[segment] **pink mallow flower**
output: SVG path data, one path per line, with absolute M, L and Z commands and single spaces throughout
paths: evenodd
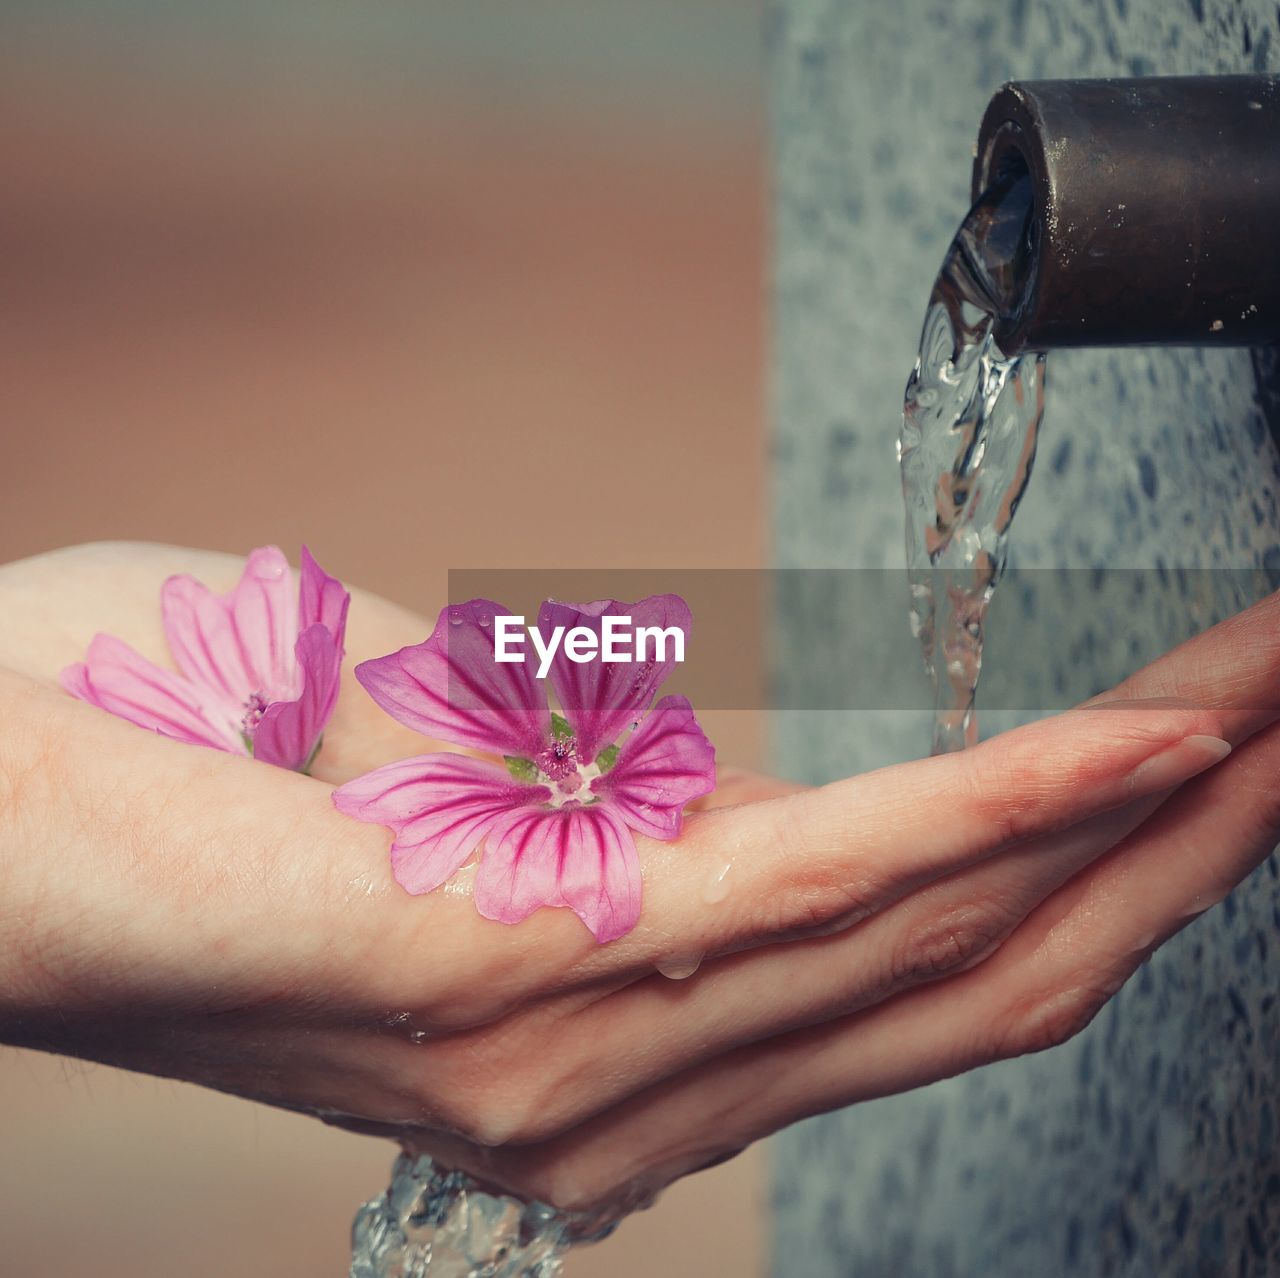
M 661 663 L 651 646 L 644 662 L 572 662 L 559 647 L 548 676 L 564 715 L 551 711 L 533 652 L 521 663 L 499 663 L 495 657 L 494 617 L 510 613 L 492 601 L 479 599 L 444 609 L 427 641 L 357 666 L 355 675 L 381 708 L 419 734 L 502 757 L 502 763 L 456 753 L 431 753 L 391 763 L 338 788 L 334 804 L 350 816 L 389 827 L 395 834 L 391 855 L 394 877 L 410 894 L 426 893 L 446 882 L 484 845 L 474 881 L 474 903 L 483 917 L 516 923 L 543 905 L 571 908 L 602 944 L 632 929 L 641 909 L 641 878 L 633 830 L 663 841 L 678 836 L 685 806 L 715 786 L 714 748 L 702 732 L 687 698 L 669 695 L 650 705 L 675 662 L 670 641 Z M 540 610 L 537 628 L 547 637 L 558 627 L 586 626 L 600 636 L 602 616 L 631 616 L 633 626 L 679 627 L 688 638 L 692 617 L 683 599 L 661 594 L 630 605 L 611 600 L 578 605 L 547 601 Z
M 295 586 L 285 555 L 270 545 L 251 552 L 238 585 L 227 595 L 217 595 L 189 575 L 170 576 L 161 588 L 162 617 L 168 645 L 179 674 L 157 666 L 113 635 L 97 634 L 90 643 L 85 661 L 65 668 L 61 685 L 71 694 L 131 722 L 177 740 L 253 757 L 291 770 L 309 771 L 337 700 L 349 593 L 319 567 L 304 545 L 301 554 L 300 584 Z

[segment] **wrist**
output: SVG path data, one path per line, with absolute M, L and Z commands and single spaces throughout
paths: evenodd
M 0 667 L 0 851 L 0 1042 L 27 1043 L 41 1036 L 36 1027 L 57 1017 L 62 999 L 61 921 L 67 912 L 57 901 L 58 859 L 52 849 L 63 837 L 59 827 L 64 819 L 53 799 L 61 793 L 64 805 L 67 788 L 60 743 L 55 729 L 57 694 L 32 680 Z

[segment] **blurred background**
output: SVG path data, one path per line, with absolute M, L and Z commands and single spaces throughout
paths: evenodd
M 330 571 L 427 613 L 443 603 L 449 567 L 753 567 L 762 561 L 763 136 L 761 0 L 542 0 L 536 7 L 471 0 L 424 4 L 139 0 L 0 0 L 0 387 L 5 464 L 0 471 L 0 563 L 80 540 L 147 539 L 241 551 L 276 541 L 294 558 L 304 538 Z M 384 1187 L 391 1147 L 196 1088 L 0 1048 L 0 1270 L 9 1278 L 80 1272 L 111 1278 L 337 1275 L 345 1271 L 348 1223 L 357 1203 Z M 574 1276 L 750 1274 L 760 1266 L 764 1179 L 755 1153 L 677 1186 L 655 1208 L 570 1264 Z M 760 755 L 759 723 L 744 711 L 705 716 L 722 757 L 750 764 Z

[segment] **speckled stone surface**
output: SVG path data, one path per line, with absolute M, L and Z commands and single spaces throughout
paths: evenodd
M 1080 1038 L 1058 1050 L 800 1125 L 774 1142 L 775 1272 L 781 1278 L 1005 1278 L 1280 1275 L 1280 1007 L 1280 873 L 1273 858 L 1229 899 L 1157 954 Z M 901 565 L 901 510 L 894 451 L 902 395 L 930 283 L 967 201 L 973 141 L 986 99 L 1007 78 L 1280 70 L 1280 12 L 1256 0 L 949 1 L 784 0 L 773 8 L 769 29 L 776 167 L 775 545 L 783 567 Z M 1046 419 L 1037 471 L 1014 532 L 1014 565 L 1167 569 L 1188 598 L 1186 610 L 1135 603 L 1125 623 L 1065 605 L 1059 639 L 1016 672 L 1031 688 L 1065 668 L 1090 670 L 1099 687 L 1129 670 L 1137 651 L 1157 651 L 1243 603 L 1256 588 L 1244 574 L 1198 572 L 1179 584 L 1176 569 L 1257 568 L 1274 582 L 1280 569 L 1280 470 L 1247 352 L 1066 352 L 1050 358 Z M 815 781 L 925 752 L 929 731 L 920 713 L 796 712 L 778 716 L 775 756 L 781 770 Z M 779 617 L 780 671 L 814 660 L 816 617 Z M 1056 606 L 1040 592 L 1015 590 L 997 602 L 1002 624 L 1016 629 L 1019 610 Z M 897 659 L 915 659 L 906 640 Z

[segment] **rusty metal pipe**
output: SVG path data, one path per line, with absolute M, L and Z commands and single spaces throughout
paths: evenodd
M 1265 345 L 1280 342 L 1280 76 L 1221 76 L 1016 82 L 1004 85 L 990 101 L 980 128 L 973 178 L 974 201 L 994 185 L 1028 174 L 1032 201 L 1016 272 L 1003 274 L 996 338 L 1006 354 L 1075 346 L 1158 345 Z

